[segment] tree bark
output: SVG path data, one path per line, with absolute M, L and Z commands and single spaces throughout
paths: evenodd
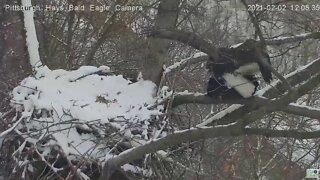
M 167 52 L 169 48 L 170 43 L 168 40 L 156 38 L 154 37 L 150 37 L 148 43 L 149 44 L 148 51 L 146 57 L 143 62 L 143 71 L 142 69 L 143 79 L 150 80 L 156 84 L 159 85 L 162 75 L 163 70 L 163 66 L 167 59 Z M 158 9 L 158 13 L 155 22 L 155 29 L 174 29 L 177 23 L 178 15 L 180 0 L 161 0 Z

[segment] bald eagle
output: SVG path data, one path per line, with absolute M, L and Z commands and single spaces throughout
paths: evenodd
M 256 40 L 249 39 L 240 45 L 235 47 L 227 48 L 218 48 L 216 57 L 210 57 L 207 63 L 207 68 L 211 76 L 208 82 L 207 91 L 207 96 L 223 99 L 244 98 L 248 98 L 254 95 L 259 85 L 256 75 L 261 72 L 263 79 L 268 83 L 270 83 L 272 79 L 272 75 L 270 70 L 268 66 L 271 65 L 269 55 L 261 45 Z

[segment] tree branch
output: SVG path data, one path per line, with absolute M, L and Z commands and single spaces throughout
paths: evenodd
M 95 54 L 98 50 L 103 44 L 109 36 L 110 34 L 110 29 L 114 26 L 114 22 L 117 16 L 118 12 L 114 12 L 111 16 L 105 24 L 104 22 L 103 30 L 102 34 L 100 36 L 97 40 L 92 46 L 89 50 L 87 54 L 86 55 L 85 59 L 86 65 L 94 65 L 94 58 Z
M 311 139 L 320 137 L 320 131 L 306 132 L 300 132 L 296 130 L 272 130 L 268 129 L 248 128 L 243 128 L 235 124 L 231 124 L 233 125 L 216 127 L 206 128 L 195 128 L 184 131 L 182 131 L 172 134 L 160 139 L 152 141 L 142 146 L 137 147 L 123 152 L 119 155 L 108 160 L 106 165 L 104 168 L 103 173 L 105 173 L 106 167 L 118 167 L 133 161 L 142 157 L 147 154 L 151 153 L 185 142 L 194 141 L 204 139 L 219 137 L 228 137 L 246 135 L 263 135 L 269 137 L 282 137 L 302 139 Z
M 34 10 L 32 6 L 31 0 L 21 0 L 21 2 L 22 6 L 26 7 L 30 7 L 32 8 L 23 10 L 24 16 L 24 25 L 26 32 L 26 40 L 29 57 L 31 66 L 37 71 L 37 70 L 41 65 L 42 67 L 42 63 L 40 59 L 39 50 L 39 44 L 37 38 L 34 20 Z
M 246 125 L 250 124 L 256 121 L 262 117 L 267 113 L 270 113 L 284 106 L 287 106 L 290 102 L 295 101 L 308 92 L 317 87 L 320 83 L 320 73 L 318 73 L 318 74 L 309 79 L 304 83 L 300 85 L 294 90 L 290 93 L 288 93 L 275 100 L 271 100 L 271 101 L 257 108 L 254 112 L 250 112 L 250 113 L 242 117 L 241 116 L 241 121 L 236 122 Z
M 160 38 L 166 39 L 173 40 L 183 43 L 192 47 L 198 50 L 207 54 L 211 57 L 216 57 L 217 55 L 217 48 L 211 43 L 203 39 L 203 38 L 192 32 L 188 32 L 180 30 L 158 29 L 154 29 L 150 30 L 149 35 Z
M 105 167 L 104 165 L 103 173 L 110 173 L 110 169 L 114 169 L 114 167 L 119 167 L 127 163 L 140 158 L 147 154 L 155 152 L 159 150 L 162 150 L 175 145 L 185 142 L 194 141 L 202 139 L 225 136 L 238 136 L 242 134 L 242 130 L 243 128 L 239 126 L 234 124 L 234 125 L 206 128 L 194 128 L 187 130 L 174 133 L 160 139 L 154 140 L 144 145 L 133 148 L 123 152 L 117 156 L 112 158 L 107 161 Z
M 168 59 L 167 52 L 170 46 L 170 42 L 168 40 L 155 37 L 156 38 L 148 38 L 148 49 L 146 53 L 146 57 L 142 63 L 142 75 L 145 80 L 150 80 L 155 83 L 159 87 L 161 87 L 161 81 L 163 73 L 163 66 Z M 161 0 L 157 9 L 158 11 L 155 20 L 154 29 L 175 29 L 176 25 L 178 19 L 180 0 Z
M 216 99 L 211 98 L 205 95 L 206 94 L 196 93 L 177 93 L 174 95 L 174 99 L 172 105 L 174 107 L 184 104 L 196 103 L 199 104 L 215 104 L 219 103 L 232 104 L 247 104 L 251 102 L 249 101 L 256 101 L 260 100 L 261 102 L 261 99 L 257 98 L 245 99 L 241 100 L 223 101 Z M 295 86 L 300 83 L 304 81 L 318 73 L 319 73 L 320 69 L 320 59 L 316 59 L 310 63 L 287 75 L 285 77 L 290 84 L 291 86 Z M 259 96 L 265 96 L 269 98 L 274 98 L 284 93 L 285 93 L 286 89 L 281 81 L 277 80 L 270 85 L 260 90 L 256 93 Z
M 201 93 L 175 93 L 174 95 L 174 99 L 172 105 L 172 107 L 175 107 L 184 104 L 243 104 L 247 105 L 260 103 L 261 104 L 265 103 L 265 102 L 269 100 L 262 98 L 258 97 L 254 97 L 243 99 L 223 100 L 216 98 L 210 97 L 205 94 Z
M 246 135 L 262 135 L 268 137 L 283 137 L 287 138 L 304 139 L 311 139 L 320 138 L 320 131 L 304 132 L 302 132 L 298 130 L 273 130 L 269 129 L 251 128 L 245 128 L 244 132 L 245 132 Z
M 103 173 L 111 173 L 110 169 L 114 169 L 115 167 L 119 167 L 129 162 L 131 162 L 142 157 L 147 154 L 156 152 L 181 143 L 186 142 L 218 137 L 229 137 L 245 135 L 263 135 L 269 137 L 292 137 L 300 139 L 320 138 L 320 131 L 308 132 L 301 132 L 294 130 L 273 130 L 265 129 L 247 128 L 243 128 L 243 126 L 237 123 L 227 125 L 223 126 L 219 126 L 207 128 L 194 128 L 174 133 L 167 136 L 150 142 L 146 144 L 123 152 L 117 156 L 109 159 L 103 169 Z
M 211 43 L 205 40 L 200 36 L 192 32 L 188 32 L 180 30 L 162 29 L 151 29 L 151 30 L 147 32 L 150 36 L 155 36 L 155 37 L 167 39 L 177 41 L 183 43 L 201 51 L 213 57 L 216 57 L 216 47 Z M 276 46 L 284 44 L 297 42 L 310 39 L 320 39 L 320 32 L 315 32 L 313 33 L 307 33 L 286 37 L 280 37 L 272 39 L 265 39 L 265 44 L 268 45 L 276 45 Z
M 283 44 L 299 42 L 300 41 L 311 39 L 320 39 L 320 32 L 315 32 L 311 33 L 306 33 L 292 36 L 288 37 L 280 37 L 272 39 L 270 39 L 266 40 L 266 44 L 269 45 L 274 45 L 278 46 Z
M 305 83 L 296 88 L 292 93 L 286 94 L 281 97 L 276 99 L 277 100 L 271 100 L 268 102 L 262 105 L 260 104 L 248 106 L 243 106 L 236 109 L 234 110 L 236 111 L 230 110 L 227 115 L 229 116 L 224 116 L 216 118 L 216 115 L 211 118 L 200 124 L 203 126 L 211 126 L 215 124 L 222 125 L 231 123 L 236 122 L 241 116 L 241 121 L 238 121 L 238 123 L 245 125 L 252 123 L 256 121 L 262 117 L 267 113 L 270 113 L 284 106 L 286 106 L 291 102 L 296 100 L 303 95 L 315 88 L 319 83 L 320 85 L 320 74 L 317 75 L 310 79 Z M 243 114 L 239 114 L 239 112 L 244 112 Z
M 320 58 L 314 60 L 306 65 L 298 68 L 297 70 L 290 73 L 284 76 L 289 82 L 292 87 L 293 87 L 308 79 L 317 74 L 320 72 Z M 285 93 L 286 89 L 281 81 L 277 80 L 270 85 L 256 93 L 262 96 L 262 95 L 269 98 L 274 98 L 284 93 Z
M 318 59 L 305 66 L 291 73 L 286 76 L 289 81 L 293 86 L 301 83 L 307 80 L 307 82 L 297 88 L 297 92 L 294 97 L 290 94 L 283 98 L 285 102 L 287 97 L 287 100 L 295 99 L 299 96 L 316 87 L 319 83 L 319 73 L 320 75 L 319 67 L 320 59 Z M 252 112 L 262 107 L 261 105 L 257 104 L 257 106 L 253 105 L 249 106 L 245 106 L 233 105 L 223 111 L 228 113 L 219 112 L 197 126 L 210 126 L 214 124 L 228 124 L 234 122 L 239 117 L 244 115 L 248 113 L 252 114 Z M 275 86 L 269 86 L 259 91 L 257 94 L 261 95 L 267 95 L 270 99 L 277 97 L 278 91 L 274 90 L 272 93 L 271 90 L 281 86 L 282 82 L 279 80 L 272 84 Z M 264 109 L 261 110 L 264 115 L 263 111 L 267 111 L 274 110 L 283 106 L 269 105 L 264 103 Z M 246 118 L 253 118 L 257 119 L 259 116 L 252 116 Z M 273 109 L 266 109 L 266 106 L 271 106 L 267 108 L 275 108 Z M 291 101 L 286 101 L 289 103 Z M 281 103 L 283 105 L 286 103 Z M 308 80 L 311 77 L 313 78 Z
M 320 109 L 318 109 L 306 106 L 300 106 L 293 103 L 292 103 L 287 106 L 281 107 L 280 106 L 279 110 L 284 112 L 296 115 L 301 116 L 307 117 L 320 120 Z
M 204 62 L 208 60 L 208 56 L 205 54 L 201 53 L 197 53 L 192 56 L 184 59 L 183 59 L 180 61 L 169 66 L 165 69 L 164 73 L 168 75 L 172 74 L 183 69 L 187 66 L 193 64 L 199 63 L 200 62 Z

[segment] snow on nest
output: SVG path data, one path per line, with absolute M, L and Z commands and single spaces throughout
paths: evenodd
M 75 127 L 80 125 L 82 129 L 98 129 L 97 131 L 101 136 L 105 135 L 106 128 L 98 128 L 99 125 L 106 124 L 128 138 L 136 137 L 141 140 L 148 140 L 149 125 L 152 118 L 161 114 L 162 107 L 157 106 L 153 109 L 147 108 L 157 103 L 157 99 L 154 96 L 156 85 L 150 81 L 141 80 L 135 83 L 125 79 L 120 75 L 113 75 L 103 76 L 98 75 L 99 72 L 108 73 L 110 69 L 105 66 L 99 67 L 85 66 L 73 71 L 67 71 L 60 69 L 51 71 L 45 66 L 39 69 L 35 77 L 28 77 L 22 81 L 20 85 L 15 88 L 12 93 L 12 103 L 23 116 L 29 116 L 33 113 L 33 117 L 23 125 L 18 126 L 17 130 L 21 130 L 26 127 L 31 133 L 33 140 L 28 140 L 34 143 L 51 134 L 54 138 L 57 144 L 63 149 L 66 154 L 81 155 L 90 154 L 96 157 L 98 156 L 105 157 L 105 153 L 97 152 L 100 146 L 95 143 L 96 136 L 92 133 L 79 133 Z M 131 133 L 132 125 L 139 129 L 140 134 L 135 133 Z M 52 146 L 52 140 L 45 145 Z

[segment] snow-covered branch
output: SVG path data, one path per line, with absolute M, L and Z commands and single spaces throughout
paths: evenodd
M 283 111 L 284 112 L 296 115 L 301 116 L 307 117 L 320 120 L 320 110 L 319 108 L 315 108 L 307 106 L 303 106 L 293 103 L 292 103 L 287 106 L 282 107 L 281 106 L 279 110 Z
M 315 32 L 311 33 L 306 33 L 292 36 L 286 37 L 280 37 L 272 39 L 270 39 L 266 40 L 266 44 L 269 45 L 279 45 L 284 44 L 297 42 L 309 39 L 320 39 L 320 32 Z
M 245 115 L 241 117 L 241 121 L 239 122 L 238 120 L 238 123 L 242 123 L 245 125 L 247 125 L 256 121 L 262 117 L 267 113 L 270 113 L 284 106 L 286 106 L 292 102 L 295 101 L 310 91 L 316 88 L 320 83 L 320 73 L 316 74 L 316 75 L 300 84 L 295 88 L 293 92 L 284 94 L 278 98 L 273 99 L 269 102 L 259 107 L 255 107 L 255 111 Z M 244 109 L 247 106 L 243 106 Z
M 281 108 L 286 106 L 290 107 L 290 103 L 296 100 L 303 95 L 317 87 L 317 86 L 320 82 L 320 74 L 318 74 L 301 85 L 298 86 L 293 92 L 293 93 L 286 94 L 278 98 L 272 100 L 264 104 L 251 105 L 247 106 L 242 106 L 234 110 L 233 111 L 232 106 L 223 111 L 229 111 L 228 116 L 224 116 L 219 119 L 214 118 L 216 115 L 213 116 L 213 121 L 209 119 L 200 124 L 203 126 L 210 126 L 214 124 L 223 124 L 235 122 L 239 117 L 240 116 L 245 122 L 245 124 L 249 124 L 253 122 L 262 117 L 267 113 L 268 113 L 279 110 L 285 111 L 287 109 L 283 108 Z M 240 115 L 239 112 L 243 112 Z M 307 110 L 303 111 L 306 112 Z M 255 111 L 255 113 L 252 112 Z M 290 113 L 290 111 L 287 112 Z
M 292 87 L 294 87 L 302 82 L 306 81 L 309 78 L 317 74 L 319 74 L 320 68 L 319 70 L 320 64 L 320 58 L 318 58 L 309 63 L 305 65 L 300 67 L 294 71 L 284 76 L 289 82 Z M 278 80 L 273 82 L 268 86 L 258 91 L 256 94 L 260 96 L 264 96 L 270 98 L 274 98 L 286 92 L 286 88 L 281 81 Z
M 39 54 L 38 47 L 39 49 L 39 44 L 37 38 L 34 20 L 33 18 L 34 14 L 34 10 L 31 3 L 31 0 L 21 0 L 22 6 L 27 7 L 29 7 L 24 10 L 23 9 L 24 17 L 24 24 L 26 32 L 26 41 L 29 55 L 30 61 L 31 66 L 34 68 L 40 67 L 42 65 Z
M 206 54 L 199 52 L 201 53 L 197 53 L 192 56 L 181 60 L 181 61 L 174 63 L 174 64 L 167 67 L 164 72 L 166 74 L 172 74 L 180 70 L 185 68 L 186 66 L 197 63 L 202 62 L 204 62 L 208 60 L 208 56 Z

